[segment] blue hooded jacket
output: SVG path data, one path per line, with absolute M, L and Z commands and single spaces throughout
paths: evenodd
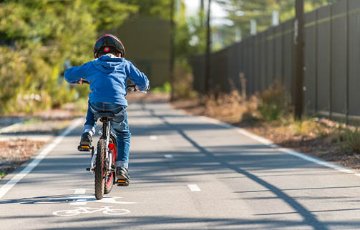
M 127 106 L 127 101 L 125 97 L 127 93 L 126 90 L 126 81 L 129 79 L 135 83 L 141 91 L 148 89 L 149 81 L 146 75 L 140 71 L 129 61 L 124 58 L 120 58 L 113 55 L 108 54 L 82 65 L 70 68 L 65 71 L 65 79 L 71 83 L 75 83 L 82 79 L 84 79 L 90 82 L 90 89 L 89 100 L 91 103 L 98 102 L 105 102 Z

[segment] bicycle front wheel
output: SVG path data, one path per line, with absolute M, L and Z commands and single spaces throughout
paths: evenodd
M 96 165 L 94 172 L 95 172 L 95 196 L 97 200 L 99 200 L 103 198 L 105 186 L 105 178 L 106 174 L 105 167 L 106 145 L 106 143 L 105 139 L 100 139 L 98 142 L 97 146 L 97 150 Z
M 115 181 L 115 172 L 108 172 L 105 179 L 105 188 L 104 192 L 105 194 L 109 194 L 111 192 L 113 185 Z M 111 144 L 114 144 L 114 149 L 111 150 L 112 154 L 112 163 L 111 168 L 115 169 L 116 168 L 115 161 L 116 163 L 117 150 L 116 141 L 115 137 L 111 136 L 110 141 Z

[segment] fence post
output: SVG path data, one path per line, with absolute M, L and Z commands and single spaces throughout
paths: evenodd
M 301 120 L 303 113 L 303 88 L 304 66 L 304 0 L 296 0 L 296 12 L 294 41 L 295 49 L 295 77 L 294 81 L 295 85 L 294 94 L 294 115 L 296 120 Z

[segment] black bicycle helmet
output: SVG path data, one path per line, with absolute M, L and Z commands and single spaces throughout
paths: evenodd
M 114 53 L 121 53 L 122 57 L 126 56 L 125 55 L 125 48 L 122 42 L 115 36 L 111 34 L 105 34 L 99 38 L 96 42 L 94 46 L 94 57 L 97 58 L 101 55 L 99 54 Z

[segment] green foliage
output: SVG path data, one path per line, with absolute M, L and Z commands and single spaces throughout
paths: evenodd
M 171 86 L 169 82 L 164 83 L 162 86 L 160 86 L 155 88 L 151 90 L 152 92 L 157 93 L 159 92 L 164 93 L 170 93 L 171 91 Z
M 196 97 L 197 95 L 195 91 L 193 89 L 193 80 L 192 76 L 190 67 L 191 68 L 185 59 L 181 59 L 176 62 L 175 69 L 174 77 L 175 79 L 174 96 L 175 99 L 192 99 Z
M 141 0 L 122 0 L 122 2 L 133 5 L 137 5 L 137 14 L 142 15 L 159 17 L 163 19 L 168 20 L 170 19 L 170 13 L 171 1 L 173 0 L 145 0 L 147 1 Z
M 24 112 L 30 113 L 38 109 L 57 107 L 82 95 L 86 95 L 89 90 L 85 87 L 81 87 L 78 93 L 62 80 L 63 62 L 68 59 L 76 66 L 92 59 L 92 46 L 99 33 L 119 25 L 131 14 L 137 11 L 137 6 L 113 0 L 102 1 L 80 0 L 68 1 L 34 0 L 6 0 L 0 2 L 0 50 L 1 54 L 0 59 L 0 100 L 1 104 L 0 113 Z
M 99 34 L 112 31 L 124 22 L 128 17 L 138 14 L 160 18 L 166 20 L 170 20 L 171 0 L 91 0 L 56 1 L 52 0 L 2 0 L 0 4 L 0 65 L 0 101 L 1 105 L 0 114 L 20 112 L 32 113 L 37 110 L 60 106 L 67 102 L 76 100 L 87 95 L 89 91 L 87 86 L 70 86 L 63 80 L 64 62 L 69 60 L 72 65 L 78 65 L 93 59 L 92 48 L 93 44 Z M 184 60 L 188 55 L 198 53 L 189 44 L 192 33 L 189 28 L 185 16 L 185 6 L 182 0 L 176 1 L 175 20 L 176 27 L 175 36 L 175 54 L 178 59 Z M 167 85 L 161 90 L 171 91 Z
M 279 84 L 275 84 L 272 86 L 260 93 L 259 97 L 260 101 L 259 100 L 258 110 L 262 118 L 263 119 L 267 121 L 272 121 L 279 120 L 287 111 L 287 102 L 284 88 Z

